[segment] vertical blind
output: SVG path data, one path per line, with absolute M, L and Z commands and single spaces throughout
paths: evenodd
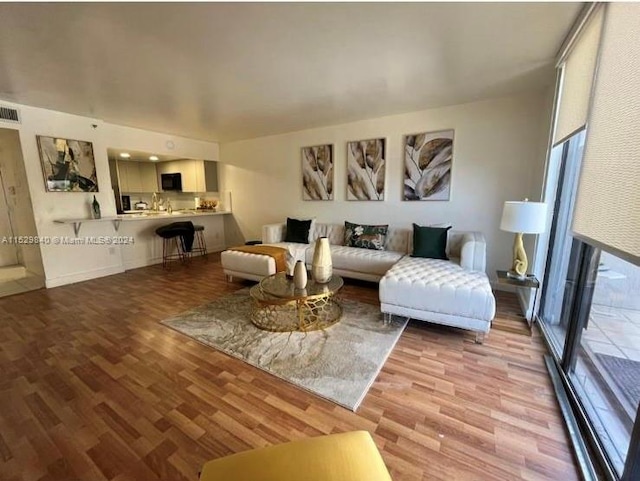
M 640 264 L 640 3 L 609 3 L 603 28 L 600 56 L 589 116 L 585 150 L 580 177 L 572 227 L 574 234 L 601 247 L 610 248 L 636 264 Z
M 596 65 L 603 17 L 604 8 L 598 8 L 590 17 L 578 37 L 562 66 L 561 87 L 557 112 L 556 128 L 554 134 L 554 144 L 559 143 L 575 132 L 586 124 L 593 79 Z

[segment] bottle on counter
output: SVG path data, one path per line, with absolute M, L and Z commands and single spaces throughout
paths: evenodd
M 93 200 L 91 204 L 92 217 L 95 219 L 100 219 L 101 217 L 100 205 L 97 200 L 95 195 L 94 194 L 93 199 Z
M 194 200 L 194 207 L 197 211 L 199 209 L 200 205 L 200 199 L 199 197 L 195 197 Z
M 171 204 L 170 199 L 167 199 L 167 205 L 166 209 L 169 214 L 171 214 L 173 209 L 172 208 Z

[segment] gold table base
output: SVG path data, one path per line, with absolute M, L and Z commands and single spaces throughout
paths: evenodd
M 331 326 L 340 320 L 342 313 L 342 308 L 331 292 L 326 295 L 295 299 L 282 298 L 270 295 L 264 292 L 258 284 L 249 290 L 253 301 L 251 313 L 251 322 L 261 329 L 275 332 L 310 331 L 324 329 Z

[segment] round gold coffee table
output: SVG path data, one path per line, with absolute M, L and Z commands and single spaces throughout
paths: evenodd
M 338 322 L 342 314 L 342 308 L 334 296 L 344 284 L 343 279 L 335 274 L 328 283 L 322 284 L 309 280 L 305 289 L 296 289 L 292 279 L 288 278 L 284 272 L 280 272 L 265 278 L 257 285 L 251 288 L 250 294 L 254 301 L 251 316 L 252 323 L 261 329 L 280 332 L 293 331 L 311 331 L 326 328 Z

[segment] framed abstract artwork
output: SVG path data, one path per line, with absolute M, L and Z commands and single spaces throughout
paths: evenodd
M 450 200 L 451 188 L 451 175 L 453 159 L 453 149 L 454 131 L 449 129 L 444 131 L 422 133 L 406 135 L 404 141 L 404 179 L 403 200 L 412 201 L 421 200 L 444 201 Z
M 377 138 L 347 142 L 347 200 L 383 201 L 385 194 L 386 143 L 385 138 Z
M 333 179 L 334 173 L 333 145 L 328 144 L 306 147 L 302 147 L 302 170 L 303 200 L 319 200 L 330 201 L 334 199 Z
M 92 142 L 43 136 L 36 136 L 38 145 L 46 192 L 98 192 L 98 186 Z

